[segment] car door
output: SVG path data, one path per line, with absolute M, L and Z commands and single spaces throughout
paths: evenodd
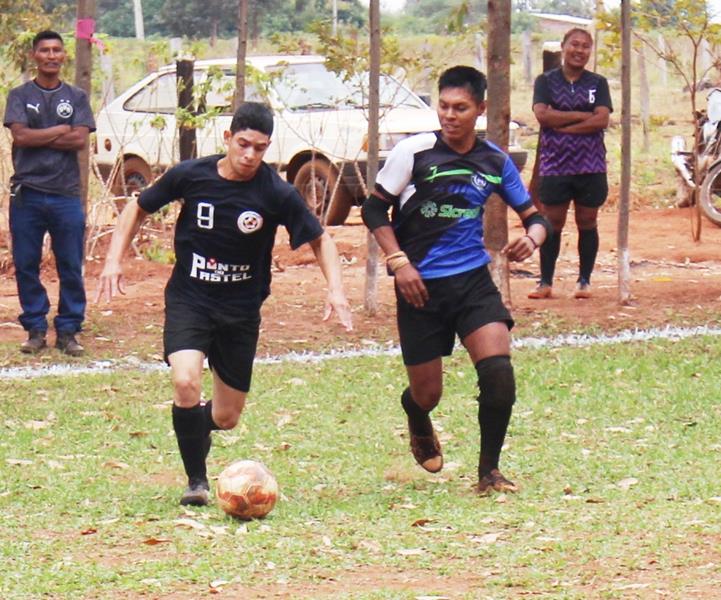
M 123 119 L 115 119 L 115 137 L 120 140 L 125 154 L 136 154 L 141 157 L 151 166 L 166 166 L 178 161 L 178 143 L 176 129 L 177 88 L 175 72 L 164 72 L 149 80 L 146 85 L 139 90 L 123 104 Z

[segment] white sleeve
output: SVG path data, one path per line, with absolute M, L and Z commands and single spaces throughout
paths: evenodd
M 407 138 L 399 142 L 391 151 L 376 179 L 376 185 L 380 186 L 386 193 L 398 198 L 411 182 L 415 155 L 419 150 L 432 147 L 436 144 L 437 139 L 434 133 L 424 133 Z

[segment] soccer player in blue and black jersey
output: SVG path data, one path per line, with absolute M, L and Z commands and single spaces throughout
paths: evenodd
M 293 249 L 309 243 L 329 285 L 324 321 L 334 312 L 347 330 L 352 329 L 351 313 L 342 285 L 339 259 L 333 239 L 325 232 L 296 189 L 263 162 L 273 128 L 273 114 L 266 105 L 247 101 L 238 108 L 224 137 L 228 153 L 181 162 L 166 172 L 156 183 L 126 205 L 119 218 L 105 262 L 96 301 L 123 292 L 121 260 L 145 218 L 177 198 L 184 200 L 174 232 L 176 263 L 165 292 L 164 356 L 170 366 L 174 392 L 172 420 L 188 483 L 179 502 L 184 505 L 207 505 L 209 485 L 205 466 L 213 430 L 235 427 L 249 391 L 260 323 L 260 307 L 270 292 L 272 251 L 278 226 L 285 226 Z M 205 357 L 213 373 L 213 399 L 201 404 L 201 381 Z
M 363 205 L 362 216 L 386 255 L 386 263 L 395 280 L 399 336 L 409 384 L 401 396 L 401 404 L 407 415 L 411 450 L 416 461 L 429 472 L 438 472 L 443 466 L 442 450 L 429 415 L 441 399 L 443 384 L 442 357 L 451 354 L 457 334 L 476 368 L 480 392 L 478 418 L 481 434 L 477 492 L 483 494 L 495 491 L 516 491 L 517 487 L 499 471 L 499 459 L 515 399 L 515 379 L 510 357 L 510 330 L 514 323 L 490 275 L 488 265 L 490 258 L 483 241 L 483 211 L 490 194 L 497 193 L 521 217 L 527 233 L 511 242 L 502 250 L 510 260 L 526 260 L 546 238 L 548 224 L 534 207 L 516 168 L 508 156 L 493 144 L 476 136 L 476 121 L 485 111 L 486 77 L 473 67 L 457 66 L 444 71 L 439 80 L 438 114 L 441 130 L 408 138 L 395 145 L 377 179 L 375 189 Z M 392 221 L 387 215 L 392 207 Z

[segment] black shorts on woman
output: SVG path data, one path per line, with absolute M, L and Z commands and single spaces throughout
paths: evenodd
M 565 204 L 571 201 L 588 208 L 598 208 L 604 204 L 608 195 L 607 173 L 591 173 L 589 174 L 563 175 L 549 175 L 540 177 L 538 192 L 541 203 L 548 206 Z
M 461 340 L 483 326 L 497 322 L 505 323 L 510 331 L 514 324 L 511 314 L 503 303 L 502 298 L 490 275 L 488 265 L 452 276 L 423 280 L 429 294 L 429 299 L 422 308 L 416 308 L 407 302 L 396 287 L 398 329 L 404 364 L 408 366 L 417 365 L 452 354 L 456 334 Z

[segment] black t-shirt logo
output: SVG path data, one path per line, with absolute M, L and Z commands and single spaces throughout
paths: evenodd
M 71 117 L 74 111 L 72 104 L 67 100 L 61 100 L 56 109 L 57 115 L 61 118 L 66 119 Z
M 245 211 L 238 216 L 237 224 L 240 231 L 246 234 L 252 233 L 260 229 L 263 224 L 263 219 L 261 215 L 254 211 Z

